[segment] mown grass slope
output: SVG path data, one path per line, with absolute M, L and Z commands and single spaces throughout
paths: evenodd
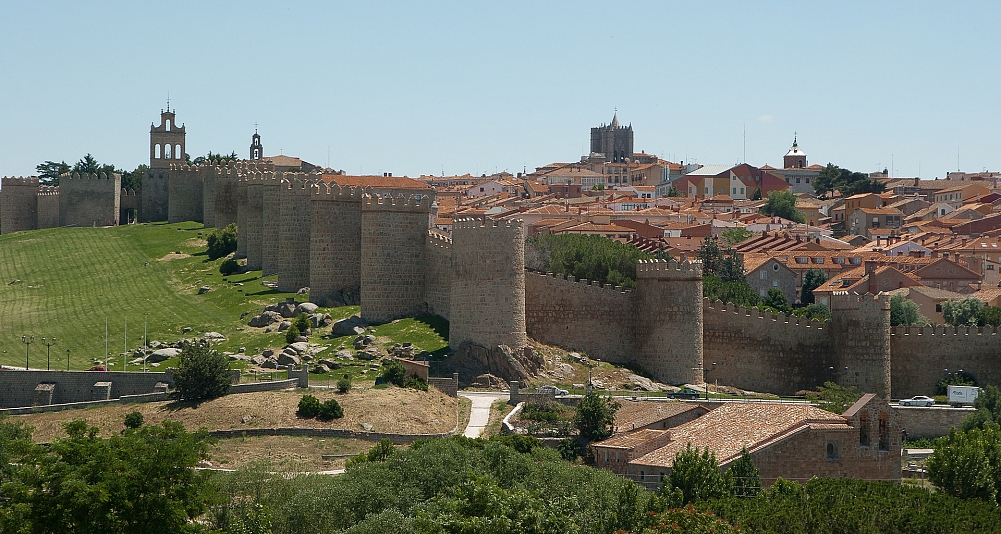
M 128 348 L 141 346 L 145 315 L 150 340 L 172 341 L 182 337 L 181 328 L 192 327 L 192 335 L 215 330 L 228 337 L 218 348 L 233 351 L 244 345 L 250 353 L 265 347 L 284 345 L 281 334 L 265 334 L 245 326 L 241 313 L 258 314 L 264 305 L 294 295 L 264 287 L 259 271 L 224 277 L 217 270 L 222 260 L 209 261 L 204 253 L 204 238 L 210 230 L 192 222 L 175 224 L 150 224 L 100 228 L 65 228 L 31 231 L 0 236 L 0 365 L 23 366 L 26 354 L 21 335 L 35 335 L 35 343 L 30 346 L 30 365 L 34 368 L 46 368 L 46 349 L 40 338 L 58 338 L 51 350 L 54 369 L 66 367 L 66 352 L 69 348 L 72 369 L 89 368 L 94 360 L 105 358 L 105 317 L 109 325 L 109 352 L 120 371 L 127 319 Z M 327 310 L 336 319 L 358 312 L 356 306 Z M 213 289 L 202 295 L 196 294 L 203 284 Z

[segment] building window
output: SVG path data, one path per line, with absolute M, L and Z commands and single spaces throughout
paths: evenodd
M 868 412 L 861 412 L 859 418 L 859 445 L 865 447 L 870 447 Z
M 942 311 L 942 305 L 940 304 L 936 304 L 936 308 L 935 306 L 936 313 L 941 313 Z
M 881 412 L 879 416 L 879 451 L 888 451 L 890 447 L 889 428 L 888 414 L 885 412 Z
M 762 280 L 767 280 L 767 271 L 762 270 L 762 271 L 759 272 L 759 278 Z
M 841 460 L 840 442 L 834 441 L 829 441 L 826 445 L 826 460 L 829 461 L 836 462 Z
M 778 271 L 780 267 L 779 266 L 776 262 L 772 267 L 773 271 Z
M 801 182 L 801 178 L 797 176 L 796 181 L 797 184 Z
M 810 184 L 810 179 L 808 176 L 805 180 L 806 185 L 807 184 Z

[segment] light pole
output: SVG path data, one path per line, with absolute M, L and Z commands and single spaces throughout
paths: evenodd
M 22 335 L 21 341 L 25 344 L 26 350 L 26 361 L 25 370 L 29 369 L 28 361 L 29 355 L 29 349 L 30 345 L 34 340 L 34 336 L 28 336 Z
M 66 370 L 69 371 L 70 369 L 70 349 L 66 349 L 67 362 L 67 366 Z
M 50 370 L 50 352 L 51 346 L 55 345 L 57 340 L 54 336 L 47 342 L 45 337 L 42 337 L 42 342 L 47 348 L 47 370 Z

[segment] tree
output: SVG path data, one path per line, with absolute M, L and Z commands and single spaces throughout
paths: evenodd
M 683 504 L 712 499 L 722 498 L 730 494 L 733 486 L 730 476 L 721 471 L 715 455 L 708 447 L 701 451 L 689 443 L 683 451 L 678 452 L 675 456 L 669 477 L 664 482 L 665 487 L 679 489 L 683 497 Z
M 210 151 L 204 156 L 200 156 L 191 161 L 189 156 L 186 153 L 185 156 L 189 163 L 196 165 L 211 164 L 219 164 L 231 161 L 236 161 L 238 157 L 235 151 L 228 155 L 217 154 Z
M 791 311 L 788 301 L 784 293 L 777 287 L 768 288 L 767 294 L 761 301 L 762 305 L 783 313 L 789 314 Z
M 591 190 L 594 191 L 602 191 L 606 188 L 604 183 L 597 183 L 592 186 Z
M 308 394 L 301 397 L 297 407 L 296 416 L 303 418 L 312 418 L 317 416 L 320 412 L 321 403 L 316 397 L 310 394 Z
M 579 279 L 584 279 L 634 288 L 636 277 L 636 265 L 640 259 L 664 259 L 665 255 L 653 255 L 642 251 L 632 245 L 596 235 L 562 234 L 535 235 L 526 241 L 526 266 L 534 269 L 574 276 Z
M 144 422 L 144 418 L 142 413 L 138 411 L 134 411 L 127 414 L 124 419 L 124 426 L 129 429 L 137 429 L 143 426 Z
M 733 227 L 725 230 L 720 234 L 725 244 L 731 247 L 743 242 L 755 235 L 752 232 L 741 227 Z
M 178 367 L 173 373 L 175 384 L 182 398 L 187 399 L 208 399 L 222 396 L 229 392 L 232 382 L 232 376 L 227 357 L 211 349 L 207 345 L 200 342 L 186 343 L 182 349 Z
M 965 418 L 962 424 L 962 430 L 967 431 L 979 428 L 983 428 L 992 423 L 997 424 L 1001 424 L 1001 391 L 997 386 L 987 385 L 979 394 L 974 403 L 974 412 Z
M 1001 426 L 995 423 L 986 423 L 984 427 L 962 432 L 951 429 L 949 436 L 937 439 L 935 451 L 926 463 L 930 479 L 938 488 L 946 493 L 962 499 L 980 499 L 995 505 L 1000 504 L 998 488 L 1001 483 Z
M 60 175 L 71 171 L 71 167 L 64 161 L 58 163 L 51 161 L 46 161 L 36 166 L 36 171 L 38 174 L 40 183 L 54 186 L 59 184 L 59 179 Z
M 942 309 L 943 317 L 947 324 L 958 326 L 976 326 L 980 313 L 984 306 L 983 302 L 975 297 L 969 297 L 965 299 L 954 301 L 947 301 L 942 303 Z
M 796 201 L 796 195 L 790 191 L 773 191 L 768 193 L 768 199 L 765 204 L 761 209 L 761 213 L 766 215 L 784 218 L 799 223 L 805 223 L 805 217 L 803 213 L 796 209 L 795 205 Z
M 818 387 L 819 393 L 808 393 L 806 396 L 807 400 L 818 404 L 819 408 L 838 414 L 842 414 L 858 400 L 863 396 L 858 392 L 854 386 L 841 386 L 835 383 L 829 381 Z
M 922 316 L 916 303 L 908 299 L 901 293 L 895 293 L 890 300 L 890 318 L 892 326 L 902 325 L 906 326 L 927 324 L 927 319 Z
M 841 176 L 841 169 L 829 162 L 814 180 L 813 184 L 815 193 L 819 197 L 825 197 L 828 192 L 832 193 L 837 186 Z
M 977 385 L 975 377 L 971 373 L 960 370 L 959 371 L 950 373 L 936 384 L 936 395 L 947 395 L 948 390 L 948 386 L 952 385 L 959 386 L 975 386 Z
M 822 322 L 831 319 L 832 315 L 830 310 L 826 305 L 814 303 L 806 307 L 803 315 L 809 320 L 817 320 Z
M 142 189 L 142 181 L 149 169 L 148 165 L 144 164 L 140 164 L 134 171 L 129 171 L 121 172 L 122 180 L 121 188 L 138 191 Z
M 215 501 L 208 476 L 193 469 L 198 462 L 207 458 L 211 439 L 205 430 L 189 434 L 179 422 L 165 421 L 160 424 L 131 429 L 107 439 L 98 438 L 98 429 L 79 420 L 65 424 L 67 437 L 55 440 L 49 448 L 38 446 L 17 459 L 20 469 L 16 482 L 6 485 L 8 501 L 1 505 L 17 515 L 18 524 L 0 519 L 0 528 L 5 532 L 67 532 L 105 534 L 139 534 L 169 532 L 204 532 L 205 528 L 194 522 Z
M 722 266 L 724 256 L 714 236 L 708 235 L 704 237 L 696 256 L 702 263 L 702 270 L 704 275 L 717 276 L 717 272 Z
M 317 416 L 318 419 L 327 421 L 344 417 L 344 412 L 342 407 L 341 407 L 336 399 L 329 399 L 321 404 Z
M 801 302 L 804 304 L 811 304 L 815 302 L 815 298 L 812 291 L 819 287 L 828 280 L 827 274 L 822 270 L 810 268 L 803 276 L 803 281 L 801 293 Z
M 300 332 L 298 328 L 295 324 L 291 324 L 288 328 L 285 333 L 285 340 L 287 344 L 291 344 L 295 342 L 298 337 L 300 336 Z
M 404 387 L 406 376 L 406 370 L 402 363 L 394 359 L 388 359 L 383 362 L 382 376 L 387 383 L 395 385 L 399 387 Z
M 679 197 L 683 196 L 679 190 L 672 184 L 668 190 L 666 196 L 669 197 Z
M 756 188 L 754 193 L 752 197 L 752 201 L 755 200 L 762 200 L 762 193 L 760 188 Z
M 206 251 L 210 260 L 214 260 L 227 255 L 237 250 L 238 232 L 237 225 L 232 223 L 221 229 L 216 229 L 207 236 L 207 247 Z
M 608 438 L 612 432 L 611 427 L 614 423 L 615 414 L 622 405 L 609 397 L 603 398 L 593 391 L 584 396 L 578 404 L 573 419 L 573 423 L 581 438 L 589 443 L 602 440 Z
M 978 315 L 978 325 L 981 326 L 995 326 L 993 327 L 1001 326 L 1001 307 L 991 306 L 987 306 L 982 309 Z
M 733 484 L 731 493 L 735 496 L 740 497 L 752 497 L 758 494 L 761 490 L 761 482 L 758 468 L 755 465 L 746 448 L 742 450 L 741 457 L 733 462 L 728 471 Z
M 745 279 L 730 282 L 724 281 L 715 276 L 709 275 L 703 277 L 703 296 L 713 301 L 719 300 L 725 303 L 731 303 L 738 306 L 751 307 L 758 305 L 760 298 L 756 292 L 751 287 Z

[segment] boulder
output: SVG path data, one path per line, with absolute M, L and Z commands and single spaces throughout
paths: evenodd
M 258 356 L 253 356 L 249 361 L 253 364 L 259 366 L 261 366 L 268 358 L 262 355 L 256 355 Z
M 194 329 L 191 327 L 183 327 L 181 331 L 182 334 L 191 332 Z
M 274 323 L 280 322 L 282 317 L 278 312 L 272 311 L 266 311 L 261 314 L 252 318 L 248 323 L 248 326 L 257 327 L 265 327 Z
M 297 343 L 304 343 L 308 342 L 308 337 L 301 335 L 295 338 L 294 342 Z
M 269 359 L 264 361 L 261 365 L 261 367 L 271 369 L 277 369 L 278 363 L 275 359 Z
M 291 344 L 286 347 L 293 350 L 297 354 L 303 354 L 307 352 L 309 348 L 308 343 L 304 341 L 300 342 L 296 342 Z
M 311 372 L 319 374 L 325 374 L 330 372 L 329 367 L 321 363 L 312 367 Z
M 150 354 L 146 359 L 147 362 L 152 363 L 157 363 L 178 356 L 182 350 L 178 348 L 162 348 L 164 349 L 159 349 Z
M 629 374 L 627 377 L 631 384 L 633 384 L 637 389 L 641 389 L 647 391 L 660 391 L 661 388 L 655 384 L 652 380 L 635 374 Z
M 351 317 L 334 322 L 332 328 L 332 335 L 336 337 L 341 336 L 356 335 L 360 335 L 364 333 L 364 329 L 368 324 L 356 315 Z M 355 329 L 357 328 L 362 330 L 359 332 Z
M 264 331 L 266 333 L 273 333 L 278 331 L 278 326 L 273 324 L 268 326 L 267 326 Z
M 211 340 L 221 340 L 225 339 L 225 336 L 220 333 L 216 332 L 208 332 L 203 335 L 203 338 Z
M 272 356 L 276 353 L 273 349 L 267 348 L 269 349 L 265 349 L 262 351 L 262 355 L 267 358 Z
M 198 294 L 200 295 L 206 293 L 212 289 L 211 287 L 207 286 L 201 286 L 198 290 Z
M 364 341 L 366 345 L 376 341 L 376 340 L 375 336 L 371 335 L 365 335 L 364 337 Z
M 278 365 L 286 366 L 289 365 L 299 366 L 301 364 L 301 360 L 298 356 L 290 355 L 286 353 L 282 353 L 277 360 Z
M 353 343 L 353 347 L 357 350 L 361 350 L 365 348 L 366 344 L 363 336 L 360 336 L 355 339 Z
M 269 311 L 278 312 L 279 308 L 279 304 L 275 303 L 277 304 L 272 304 L 265 306 L 264 310 L 265 312 Z
M 345 350 L 340 350 L 335 353 L 335 357 L 348 360 L 354 360 L 354 355 L 350 350 L 344 349 Z
M 284 320 L 279 323 L 279 324 L 277 328 L 279 332 L 284 331 L 291 327 L 292 323 L 288 320 Z
M 296 308 L 297 306 L 293 299 L 289 298 L 286 302 L 278 304 L 278 312 L 282 317 L 287 318 L 292 318 L 296 316 Z
M 324 365 L 325 365 L 330 369 L 334 370 L 339 369 L 341 365 L 337 362 L 329 359 L 323 359 L 318 362 Z
M 368 348 L 357 353 L 356 356 L 359 359 L 369 361 L 379 359 L 380 355 L 377 349 L 373 348 Z
M 304 313 L 308 315 L 315 313 L 319 306 L 310 302 L 306 302 L 298 305 L 295 309 L 295 315 L 297 316 L 300 314 Z
M 323 314 L 317 313 L 309 316 L 310 322 L 313 328 L 318 328 L 332 324 L 333 320 L 329 314 Z

